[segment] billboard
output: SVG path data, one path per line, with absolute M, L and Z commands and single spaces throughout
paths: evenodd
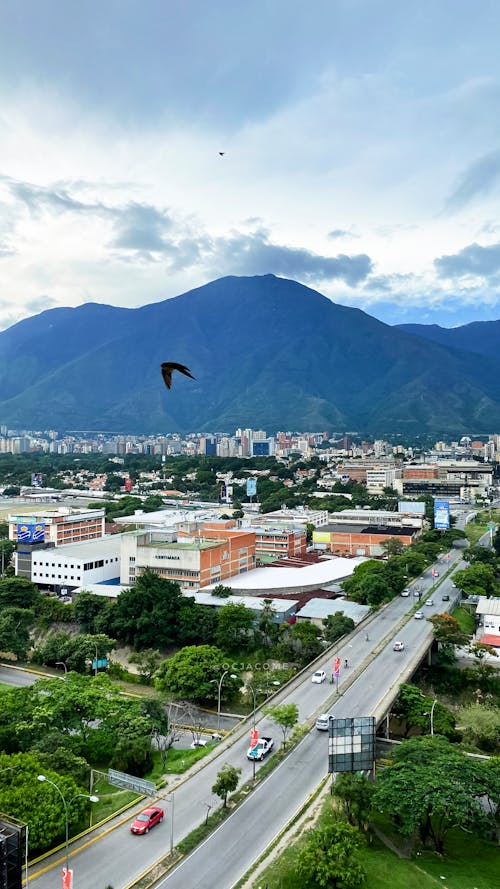
M 45 541 L 45 530 L 46 526 L 45 523 L 17 523 L 17 541 L 25 543 L 36 543 Z
M 449 502 L 442 500 L 434 500 L 434 529 L 444 530 L 449 529 L 450 523 Z
M 338 718 L 330 717 L 329 724 L 329 773 L 367 771 L 372 770 L 375 756 L 375 736 L 376 730 L 375 717 L 364 717 Z
M 331 532 L 322 532 L 313 530 L 313 544 L 320 543 L 325 543 L 329 544 L 331 539 Z
M 23 856 L 26 848 L 26 825 L 16 820 L 0 814 L 0 889 L 22 889 Z
M 246 482 L 246 493 L 248 497 L 252 497 L 256 495 L 257 480 L 254 478 L 248 478 Z
M 414 514 L 419 515 L 425 515 L 425 502 L 407 501 L 398 501 L 398 513 Z

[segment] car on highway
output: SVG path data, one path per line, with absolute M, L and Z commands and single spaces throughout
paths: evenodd
M 164 810 L 158 806 L 152 806 L 145 809 L 135 818 L 130 827 L 130 832 L 136 835 L 140 835 L 147 834 L 151 828 L 157 824 L 162 822 L 164 817 Z
M 316 729 L 323 731 L 327 731 L 329 727 L 329 714 L 325 713 L 317 717 L 316 723 Z
M 449 601 L 450 601 L 450 596 L 448 594 L 444 594 L 442 597 L 442 601 L 446 602 Z
M 326 679 L 326 672 L 323 670 L 316 670 L 312 677 L 312 682 L 316 684 L 320 684 L 323 683 Z
M 409 597 L 410 593 L 410 591 L 408 588 L 404 588 L 406 589 L 403 589 L 400 595 L 402 596 L 400 597 Z
M 424 615 L 422 611 L 416 611 L 414 615 L 414 619 L 420 620 L 424 619 Z
M 434 605 L 434 602 L 432 598 L 428 599 L 425 604 L 427 605 L 425 606 L 430 606 Z
M 393 650 L 396 651 L 403 651 L 404 649 L 404 642 L 402 641 L 395 641 L 393 646 Z

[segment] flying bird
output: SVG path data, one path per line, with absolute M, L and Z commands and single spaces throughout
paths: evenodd
M 224 151 L 220 151 L 218 152 L 220 156 L 224 156 L 225 154 L 225 152 Z
M 172 374 L 174 370 L 178 371 L 194 380 L 196 378 L 192 375 L 187 367 L 181 364 L 170 362 L 162 362 L 161 369 L 163 379 L 167 388 L 170 389 L 172 384 Z

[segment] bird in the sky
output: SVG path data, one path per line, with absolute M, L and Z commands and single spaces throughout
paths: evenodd
M 222 156 L 226 155 L 225 154 L 225 152 L 223 151 L 219 151 L 219 155 Z
M 161 369 L 163 379 L 167 388 L 170 389 L 172 384 L 172 372 L 176 370 L 193 379 L 197 379 L 190 373 L 189 368 L 181 364 L 172 362 L 162 362 Z

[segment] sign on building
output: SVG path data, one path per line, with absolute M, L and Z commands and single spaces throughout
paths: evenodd
M 330 773 L 345 772 L 370 771 L 373 767 L 375 756 L 375 717 L 364 717 L 338 718 L 330 717 L 329 724 L 329 735 L 328 768 Z
M 45 523 L 17 523 L 17 542 L 30 543 L 44 542 L 45 538 L 45 530 L 46 526 Z

